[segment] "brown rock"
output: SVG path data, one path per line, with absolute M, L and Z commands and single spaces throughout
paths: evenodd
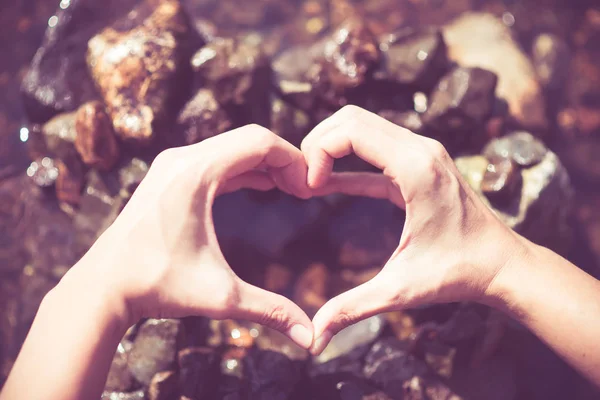
M 43 188 L 47 188 L 53 186 L 57 180 L 59 171 L 53 159 L 48 157 L 44 157 L 44 158 L 33 161 L 27 169 L 26 171 L 27 175 L 34 183 L 36 185 Z
M 127 366 L 127 359 L 132 347 L 132 343 L 124 339 L 119 345 L 112 361 L 104 389 L 108 391 L 128 392 L 132 388 L 134 381 L 133 377 Z
M 75 147 L 85 164 L 91 167 L 103 170 L 110 170 L 115 164 L 119 157 L 119 149 L 109 116 L 107 115 L 103 104 L 97 101 L 84 103 L 77 111 L 76 116 L 75 128 L 77 133 L 75 140 Z
M 59 201 L 65 203 L 69 206 L 78 206 L 80 202 L 84 183 L 84 168 L 78 159 L 73 159 L 69 160 L 55 160 L 58 171 L 58 176 L 56 182 L 56 194 Z
M 510 158 L 492 160 L 488 165 L 483 177 L 481 184 L 481 190 L 486 197 L 494 204 L 500 207 L 504 206 L 513 200 L 518 199 L 518 192 L 521 187 L 522 182 L 520 172 L 516 165 Z
M 183 397 L 190 399 L 199 400 L 212 397 L 217 385 L 219 370 L 219 358 L 214 349 L 197 347 L 183 349 L 178 352 L 178 360 L 180 380 L 180 392 Z
M 188 103 L 184 107 L 177 118 L 177 122 L 183 131 L 185 143 L 190 144 L 196 143 L 229 130 L 233 124 L 226 112 L 218 103 L 213 92 L 209 89 L 200 89 Z
M 326 266 L 320 263 L 310 264 L 301 275 L 297 281 L 293 298 L 294 302 L 304 310 L 310 316 L 314 315 L 327 301 L 327 288 L 329 276 L 329 272 Z
M 179 393 L 178 383 L 179 379 L 178 374 L 173 371 L 162 371 L 154 375 L 149 385 L 148 392 L 148 400 L 171 400 L 177 398 Z

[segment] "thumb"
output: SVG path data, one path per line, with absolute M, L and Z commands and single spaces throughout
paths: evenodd
M 391 297 L 385 295 L 385 286 L 381 282 L 380 274 L 369 281 L 337 296 L 328 301 L 317 313 L 313 318 L 314 332 L 314 342 L 310 349 L 312 355 L 319 355 L 326 347 L 334 335 L 349 326 L 362 320 L 386 311 L 391 307 Z
M 239 319 L 249 320 L 279 331 L 286 335 L 301 347 L 307 349 L 311 346 L 313 339 L 313 326 L 310 319 L 303 310 L 299 308 L 296 304 L 283 296 L 262 289 L 242 281 L 239 285 L 238 291 L 239 297 L 239 301 L 235 309 L 231 311 L 232 317 Z

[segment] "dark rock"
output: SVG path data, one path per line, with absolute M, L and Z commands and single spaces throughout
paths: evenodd
M 29 194 L 26 188 L 31 186 L 26 178 L 23 175 L 4 180 L 0 180 L 0 277 L 6 273 L 20 272 L 27 262 L 27 253 L 23 246 L 23 240 L 28 228 L 30 212 L 25 201 Z M 9 331 L 10 324 L 6 323 L 0 333 L 5 329 Z M 9 291 L 4 291 L 8 295 Z M 0 334 L 0 339 L 4 336 Z
M 59 202 L 64 203 L 69 207 L 77 207 L 79 204 L 81 199 L 85 176 L 85 171 L 83 166 L 79 159 L 56 160 L 55 162 L 58 169 L 58 176 L 56 182 L 56 195 Z
M 428 92 L 433 89 L 438 80 L 445 74 L 449 67 L 446 46 L 441 32 L 433 29 L 414 30 L 409 28 L 395 33 L 385 35 L 380 41 L 379 47 L 382 51 L 383 59 L 381 69 L 375 74 L 375 78 L 394 82 L 410 86 L 415 90 Z
M 217 380 L 219 373 L 219 357 L 212 348 L 206 348 L 195 347 L 182 349 L 178 353 L 179 376 L 180 380 L 179 386 L 181 396 L 194 400 L 198 400 L 208 398 L 212 398 L 218 384 Z
M 76 117 L 76 112 L 61 114 L 53 118 L 43 125 L 40 131 L 35 129 L 31 132 L 30 141 L 30 145 L 35 147 L 34 154 L 38 152 L 57 158 L 64 160 L 78 158 L 77 152 L 75 148 L 75 141 L 77 136 L 77 132 L 75 127 Z
M 419 133 L 423 127 L 423 123 L 421 119 L 421 115 L 415 111 L 409 111 L 399 112 L 391 110 L 385 110 L 378 113 L 380 116 L 397 125 L 405 128 L 415 133 Z
M 124 340 L 118 346 L 112 362 L 110 368 L 104 390 L 108 391 L 127 392 L 133 388 L 134 380 L 132 375 L 128 368 L 127 362 L 129 353 L 131 351 L 132 345 L 131 341 Z
M 210 137 L 215 136 L 232 128 L 233 124 L 226 111 L 218 104 L 212 91 L 208 89 L 200 89 L 188 103 L 184 107 L 178 116 L 177 121 L 184 136 L 184 140 L 186 144 L 191 144 L 199 142 Z
M 250 36 L 238 38 L 220 38 L 216 39 L 195 53 L 191 60 L 191 64 L 199 83 L 212 90 L 217 101 L 222 105 L 228 105 L 233 108 L 232 113 L 238 119 L 237 124 L 256 123 L 266 127 L 270 122 L 269 114 L 270 110 L 268 90 L 264 90 L 270 85 L 271 77 L 271 69 L 269 61 L 262 49 L 261 44 L 253 42 Z
M 473 136 L 483 125 L 492 114 L 495 98 L 495 91 L 498 77 L 493 73 L 479 68 L 468 68 L 458 67 L 444 76 L 435 89 L 430 98 L 430 104 L 423 116 L 423 121 L 428 131 L 433 131 L 432 135 L 437 138 L 451 150 L 455 150 L 458 146 L 467 145 L 474 140 Z
M 28 168 L 26 172 L 28 177 L 30 177 L 34 184 L 42 188 L 46 188 L 50 187 L 54 185 L 58 177 L 58 169 L 55 164 L 54 160 L 48 157 L 43 158 L 32 162 Z
M 309 317 L 313 317 L 316 313 L 328 300 L 327 294 L 329 273 L 327 266 L 321 263 L 310 264 L 302 273 L 295 284 L 295 289 L 293 301 L 306 312 Z
M 191 30 L 180 3 L 176 0 L 164 0 L 155 7 L 149 3 L 142 3 L 129 14 L 132 18 L 126 18 L 107 28 L 90 40 L 88 45 L 87 62 L 92 76 L 109 110 L 115 131 L 121 138 L 138 143 L 146 144 L 156 136 L 155 127 L 166 118 L 169 109 L 180 102 L 180 98 L 185 98 L 186 91 L 181 89 L 189 86 L 178 86 L 178 80 L 185 76 L 187 65 L 185 61 L 189 55 Z
M 252 350 L 244 360 L 244 365 L 248 378 L 250 386 L 250 396 L 252 399 L 277 400 L 286 400 L 294 390 L 295 385 L 299 382 L 302 377 L 301 368 L 301 363 L 296 362 L 289 359 L 284 355 L 278 352 L 257 350 Z
M 492 160 L 488 165 L 484 174 L 481 184 L 481 190 L 485 196 L 489 199 L 492 204 L 501 207 L 519 198 L 519 190 L 522 184 L 521 174 L 516 164 L 511 159 L 505 158 Z
M 539 81 L 543 88 L 551 90 L 560 90 L 564 85 L 568 77 L 571 56 L 568 46 L 562 38 L 556 35 L 545 33 L 539 35 L 533 40 L 532 53 L 533 64 Z
M 162 371 L 154 375 L 149 385 L 148 392 L 148 400 L 169 400 L 176 399 L 179 394 L 179 389 L 178 385 L 179 379 L 178 373 L 174 371 Z
M 145 400 L 145 395 L 143 390 L 139 390 L 137 391 L 128 393 L 122 392 L 114 392 L 106 391 L 102 393 L 101 400 Z
M 248 352 L 248 349 L 240 347 L 236 347 L 228 350 L 223 353 L 222 358 L 220 365 L 220 370 L 222 375 L 233 378 L 244 379 L 246 375 L 246 372 L 244 367 L 243 360 L 246 356 Z M 231 381 L 233 384 L 236 380 L 232 379 Z
M 134 158 L 119 169 L 118 173 L 121 189 L 121 193 L 125 198 L 129 198 L 133 194 L 146 175 L 149 169 L 147 163 L 142 160 Z
M 256 328 L 258 332 L 255 342 L 256 347 L 261 350 L 271 351 L 280 353 L 292 360 L 297 361 L 304 361 L 308 359 L 309 355 L 308 351 L 305 349 L 300 347 L 287 336 L 275 330 L 261 326 L 257 326 Z
M 77 133 L 75 140 L 75 147 L 84 163 L 88 166 L 103 170 L 110 170 L 115 164 L 119 157 L 119 149 L 109 116 L 107 115 L 103 104 L 97 101 L 84 103 L 77 111 L 76 116 L 75 128 Z
M 544 158 L 548 151 L 542 142 L 526 132 L 516 132 L 505 138 L 501 138 L 491 142 L 484 148 L 483 155 L 490 160 L 501 158 L 510 158 L 518 165 L 525 168 L 529 168 L 540 163 Z
M 386 262 L 398 245 L 404 225 L 404 212 L 388 201 L 384 200 L 365 198 L 357 198 L 352 200 L 333 216 L 328 228 L 329 238 L 333 246 L 339 253 L 337 260 L 342 267 L 360 269 L 361 268 L 380 267 Z
M 142 384 L 148 385 L 156 373 L 170 369 L 174 364 L 176 358 L 177 344 L 181 329 L 181 320 L 167 319 L 159 320 L 151 319 L 144 323 L 140 328 L 134 342 L 134 346 L 129 355 L 128 362 L 129 369 L 135 378 Z
M 270 129 L 275 133 L 294 145 L 300 147 L 301 142 L 309 131 L 311 126 L 310 118 L 308 114 L 300 109 L 296 108 L 279 98 L 273 97 L 271 104 L 271 122 Z

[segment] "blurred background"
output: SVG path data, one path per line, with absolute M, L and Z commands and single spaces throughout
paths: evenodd
M 43 297 L 117 216 L 157 153 L 168 147 L 194 143 L 224 131 L 256 121 L 297 145 L 313 126 L 345 104 L 357 104 L 414 131 L 442 141 L 471 185 L 507 224 L 525 236 L 560 253 L 593 276 L 600 277 L 600 4 L 594 0 L 252 0 L 60 0 L 0 0 L 0 387 L 5 380 Z M 506 317 L 484 307 L 467 303 L 428 307 L 376 316 L 345 331 L 315 360 L 273 331 L 241 321 L 212 321 L 202 318 L 143 321 L 131 329 L 117 350 L 103 399 L 231 398 L 292 399 L 482 398 L 487 399 L 594 399 L 600 394 L 531 334 Z M 399 240 L 405 215 L 384 201 L 338 196 L 300 201 L 277 192 L 261 193 L 243 191 L 220 198 L 214 210 L 220 244 L 227 258 L 243 279 L 292 298 L 311 315 L 329 298 L 369 279 L 379 270 Z M 335 164 L 339 170 L 371 170 L 354 156 Z

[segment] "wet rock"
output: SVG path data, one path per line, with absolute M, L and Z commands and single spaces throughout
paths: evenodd
M 334 31 L 324 47 L 324 68 L 330 82 L 336 92 L 342 92 L 343 90 L 356 87 L 362 83 L 380 61 L 381 56 L 376 39 L 365 23 L 358 18 L 350 18 L 344 22 Z
M 491 203 L 501 207 L 507 205 L 510 201 L 518 198 L 518 192 L 522 184 L 520 172 L 515 162 L 507 158 L 502 159 L 496 159 L 489 163 L 483 176 L 481 183 L 481 190 L 485 196 L 489 199 Z
M 546 118 L 544 101 L 541 88 L 536 78 L 535 71 L 531 62 L 513 38 L 510 29 L 498 18 L 490 14 L 472 12 L 464 14 L 443 28 L 444 37 L 448 46 L 449 57 L 463 67 L 478 67 L 494 72 L 498 77 L 497 96 L 506 99 L 510 107 L 511 115 L 515 117 L 517 121 L 526 127 L 537 128 L 545 128 L 548 123 Z
M 145 395 L 143 390 L 139 390 L 137 391 L 128 393 L 122 392 L 115 392 L 105 391 L 102 395 L 101 400 L 145 400 Z
M 217 386 L 217 380 L 219 373 L 219 358 L 213 349 L 209 348 L 194 347 L 192 348 L 186 348 L 178 352 L 179 380 L 180 395 L 189 399 L 197 399 L 212 398 Z
M 571 230 L 568 223 L 573 194 L 568 174 L 558 158 L 552 151 L 546 151 L 542 161 L 529 168 L 525 168 L 521 171 L 523 187 L 520 193 L 520 198 L 508 209 L 493 207 L 489 202 L 486 197 L 482 195 L 482 200 L 491 207 L 496 213 L 507 225 L 534 242 L 551 248 L 555 251 L 564 251 L 568 245 Z M 455 160 L 456 165 L 474 190 L 481 194 L 481 182 L 489 161 L 485 158 L 478 155 L 473 157 L 460 157 Z M 525 133 L 517 133 L 496 140 L 520 142 L 526 134 L 530 137 L 528 141 L 536 140 L 532 136 Z M 498 142 L 493 142 L 488 145 L 487 149 L 500 147 Z
M 560 90 L 564 85 L 568 77 L 570 57 L 570 50 L 564 40 L 559 36 L 547 33 L 539 34 L 534 40 L 532 47 L 532 55 L 533 63 L 539 82 L 543 88 L 551 90 Z
M 184 107 L 178 116 L 177 121 L 183 133 L 185 144 L 191 144 L 196 143 L 229 130 L 233 125 L 232 121 L 223 108 L 218 104 L 212 91 L 208 89 L 200 89 L 188 103 Z
M 327 266 L 321 263 L 316 263 L 307 267 L 300 276 L 297 281 L 295 287 L 295 292 L 293 297 L 293 301 L 306 312 L 309 317 L 314 316 L 319 309 L 328 301 L 327 294 L 329 272 Z
M 149 169 L 147 163 L 142 160 L 135 158 L 133 158 L 119 169 L 118 174 L 121 190 L 121 195 L 126 198 L 132 197 L 131 196 L 145 177 Z
M 148 400 L 170 400 L 178 397 L 179 391 L 178 385 L 179 379 L 178 374 L 173 371 L 162 371 L 154 375 L 149 385 L 148 392 Z
M 300 347 L 287 336 L 275 330 L 265 327 L 260 327 L 258 335 L 255 342 L 257 348 L 263 350 L 277 352 L 282 354 L 294 361 L 303 361 L 308 359 L 309 355 L 308 351 Z
M 244 360 L 244 366 L 248 376 L 250 391 L 250 398 L 255 399 L 263 399 L 267 400 L 274 399 L 287 399 L 291 394 L 302 377 L 301 370 L 302 364 L 291 360 L 284 355 L 278 352 L 258 350 L 249 351 L 248 355 Z
M 459 67 L 454 69 L 442 78 L 430 97 L 430 104 L 427 110 L 423 115 L 423 122 L 429 131 L 452 151 L 477 140 L 473 137 L 491 115 L 493 110 L 497 78 L 495 74 L 489 71 L 478 68 L 467 68 Z
M 390 110 L 384 110 L 378 113 L 380 116 L 397 125 L 405 128 L 415 133 L 419 133 L 423 129 L 423 124 L 420 113 L 413 111 L 407 111 L 401 112 Z
M 264 288 L 269 291 L 282 294 L 280 293 L 287 291 L 291 282 L 292 276 L 292 271 L 287 267 L 283 265 L 275 263 L 270 263 L 272 264 L 267 265 L 265 272 L 265 277 Z
M 328 230 L 329 238 L 333 246 L 340 253 L 337 260 L 342 267 L 356 269 L 382 266 L 397 247 L 401 236 L 404 222 L 404 212 L 386 200 L 382 200 L 366 198 L 355 198 L 342 208 L 332 217 Z
M 55 164 L 54 160 L 48 157 L 44 157 L 44 158 L 33 161 L 27 169 L 26 173 L 28 177 L 32 180 L 34 184 L 42 188 L 46 188 L 50 187 L 54 185 L 58 177 L 58 169 Z
M 156 373 L 170 369 L 174 364 L 176 356 L 178 338 L 180 334 L 181 320 L 168 319 L 158 320 L 150 319 L 141 326 L 133 344 L 133 348 L 129 355 L 128 362 L 129 369 L 138 382 L 148 385 Z
M 271 70 L 269 61 L 262 49 L 260 43 L 255 43 L 250 36 L 238 38 L 218 38 L 196 52 L 191 59 L 191 64 L 197 80 L 211 90 L 219 104 L 232 106 L 239 124 L 254 123 L 267 126 L 270 120 L 269 115 L 270 108 L 269 93 L 265 89 L 270 85 L 271 77 Z
M 61 114 L 53 118 L 43 125 L 40 131 L 33 129 L 30 135 L 29 145 L 36 148 L 33 150 L 29 149 L 35 154 L 40 153 L 65 160 L 66 159 L 78 158 L 77 152 L 74 145 L 77 134 L 75 126 L 76 118 L 76 112 Z
M 132 343 L 127 340 L 123 340 L 118 346 L 112 362 L 110 368 L 104 390 L 108 391 L 127 392 L 133 388 L 134 383 L 134 379 L 130 371 L 129 371 L 127 362 L 129 354 L 132 348 Z
M 537 139 L 527 132 L 515 132 L 507 138 L 500 138 L 489 143 L 483 150 L 483 155 L 490 160 L 501 158 L 511 158 L 515 163 L 521 167 L 528 168 L 539 164 L 544 158 L 548 150 L 541 141 Z
M 87 61 L 91 74 L 109 110 L 115 131 L 121 138 L 138 143 L 147 143 L 156 136 L 155 129 L 157 124 L 164 119 L 170 107 L 178 103 L 185 91 L 177 83 L 180 78 L 185 75 L 186 61 L 190 50 L 188 40 L 191 32 L 185 15 L 178 0 L 164 0 L 155 7 L 149 3 L 142 3 L 130 13 L 131 19 L 126 18 L 107 28 L 91 39 L 88 44 Z
M 68 207 L 77 207 L 80 203 L 85 176 L 85 170 L 79 159 L 72 159 L 60 160 L 58 158 L 55 162 L 58 169 L 58 175 L 55 186 L 56 186 L 56 195 L 59 202 L 63 203 Z
M 292 106 L 279 98 L 275 97 L 271 103 L 271 122 L 270 129 L 275 133 L 299 148 L 302 141 L 311 128 L 311 123 L 309 115 L 303 111 Z
M 84 163 L 88 166 L 102 170 L 110 170 L 115 164 L 119 157 L 119 149 L 109 116 L 107 115 L 103 104 L 97 101 L 84 103 L 78 110 L 76 114 L 75 128 L 77 133 L 75 140 L 75 147 Z
M 381 79 L 411 86 L 413 90 L 430 91 L 449 68 L 446 46 L 441 32 L 431 29 L 414 30 L 411 28 L 385 35 L 380 40 L 379 47 L 382 51 L 383 59 L 381 69 L 375 75 L 375 79 Z

